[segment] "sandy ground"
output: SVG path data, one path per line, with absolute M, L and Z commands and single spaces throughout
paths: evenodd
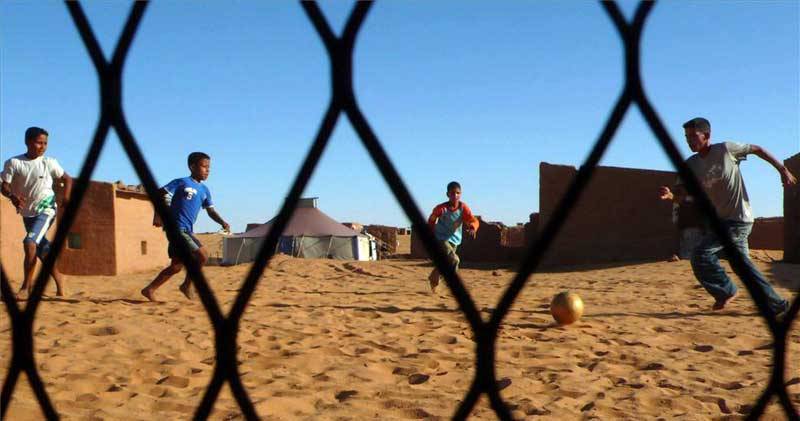
M 221 261 L 223 254 L 223 235 L 216 233 L 204 233 L 200 234 L 196 234 L 196 236 L 207 250 L 211 264 L 217 264 Z
M 574 419 L 586 418 L 642 420 L 661 417 L 697 420 L 739 418 L 762 392 L 771 362 L 770 335 L 746 293 L 722 312 L 710 312 L 712 301 L 695 283 L 688 262 L 667 262 L 535 274 L 506 319 L 498 345 L 497 374 L 511 383 L 501 392 L 517 418 Z M 475 365 L 470 330 L 449 293 L 430 294 L 424 279 L 431 266 L 423 261 L 354 262 L 294 259 L 278 255 L 268 269 L 244 315 L 239 335 L 239 359 L 243 381 L 259 414 L 266 419 L 394 419 L 449 418 L 470 384 Z M 177 290 L 180 279 L 174 279 L 157 292 L 163 303 L 144 302 L 138 291 L 156 272 L 116 277 L 70 277 L 70 299 L 43 301 L 35 322 L 36 363 L 57 411 L 66 419 L 190 419 L 211 377 L 214 352 L 212 329 L 200 301 L 187 301 Z M 513 274 L 506 268 L 464 269 L 460 272 L 486 319 Z M 552 295 L 567 289 L 582 295 L 587 309 L 582 321 L 567 327 L 554 326 L 547 310 Z M 228 309 L 249 266 L 207 267 L 205 272 L 223 307 Z M 788 298 L 800 285 L 800 266 L 772 262 L 780 253 L 759 253 L 757 265 L 780 285 L 779 291 Z M 7 414 L 8 420 L 34 420 L 42 416 L 25 377 L 21 376 Z M 800 322 L 793 323 L 787 378 L 792 401 L 800 408 Z M 227 385 L 216 404 L 212 419 L 234 419 L 241 416 Z M 5 310 L 0 318 L 0 366 L 9 365 L 11 332 Z M 478 419 L 494 419 L 486 399 L 481 400 L 472 415 Z M 764 419 L 785 419 L 777 405 L 771 404 Z

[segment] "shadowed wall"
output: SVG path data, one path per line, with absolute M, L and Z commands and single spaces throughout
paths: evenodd
M 784 260 L 787 262 L 800 263 L 800 185 L 784 188 Z M 800 154 L 797 154 L 792 157 L 784 161 L 784 165 L 796 176 L 800 176 Z

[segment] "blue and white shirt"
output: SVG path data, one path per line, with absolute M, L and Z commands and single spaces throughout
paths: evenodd
M 189 233 L 193 233 L 193 226 L 201 209 L 205 209 L 213 207 L 210 191 L 206 186 L 190 177 L 175 179 L 163 187 L 168 193 L 166 200 L 175 219 L 176 219 L 179 229 Z

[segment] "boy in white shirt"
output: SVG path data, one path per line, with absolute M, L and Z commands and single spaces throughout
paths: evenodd
M 16 298 L 25 300 L 32 292 L 32 284 L 37 257 L 43 261 L 50 250 L 50 244 L 46 237 L 47 232 L 55 220 L 57 212 L 56 196 L 53 187 L 55 182 L 64 185 L 64 201 L 69 200 L 73 181 L 54 158 L 44 156 L 48 143 L 48 131 L 38 127 L 29 127 L 25 133 L 26 153 L 9 159 L 5 163 L 0 178 L 2 182 L 1 193 L 10 200 L 22 217 L 26 230 L 26 235 L 23 241 L 25 255 L 24 262 L 24 281 Z M 66 295 L 63 276 L 54 266 L 51 273 L 56 283 L 58 297 Z

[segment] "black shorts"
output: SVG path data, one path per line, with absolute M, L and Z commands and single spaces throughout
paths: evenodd
M 180 234 L 181 238 L 185 241 L 191 252 L 195 252 L 202 247 L 202 243 L 191 233 L 190 233 L 181 230 Z M 168 247 L 168 255 L 171 259 L 179 256 L 177 248 L 173 243 L 170 243 Z

